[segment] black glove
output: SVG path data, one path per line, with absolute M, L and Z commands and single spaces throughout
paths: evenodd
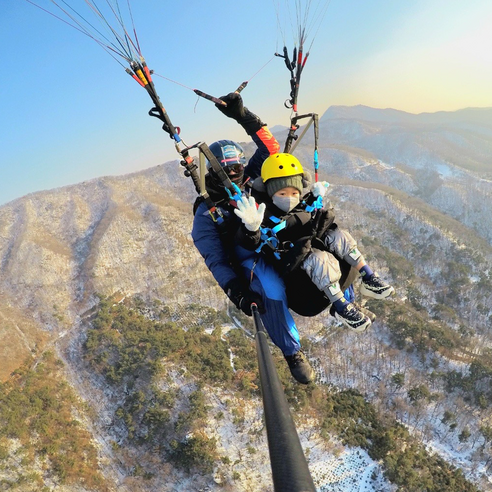
M 217 103 L 216 106 L 226 116 L 235 120 L 243 127 L 248 135 L 254 135 L 265 125 L 258 116 L 253 113 L 243 106 L 243 101 L 241 95 L 235 92 L 219 98 L 227 104 L 227 107 Z
M 259 312 L 263 314 L 265 311 L 261 296 L 247 288 L 246 289 L 240 279 L 237 278 L 230 281 L 227 285 L 225 291 L 227 295 L 233 304 L 245 314 L 248 316 L 252 316 L 251 305 L 253 302 L 257 305 Z
M 224 106 L 220 104 L 216 104 L 216 106 L 222 113 L 228 117 L 233 119 L 239 122 L 245 115 L 245 109 L 243 105 L 242 97 L 239 93 L 233 92 L 235 93 L 229 93 L 228 95 L 220 97 L 221 100 L 225 102 L 228 106 Z

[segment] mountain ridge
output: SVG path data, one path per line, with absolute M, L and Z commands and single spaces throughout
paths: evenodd
M 453 111 L 445 111 L 414 113 L 390 108 L 375 108 L 363 105 L 349 106 L 345 106 L 335 105 L 328 108 L 323 114 L 320 119 L 321 120 L 341 118 L 346 119 L 357 119 L 367 121 L 390 123 L 402 123 L 439 124 L 462 122 L 461 123 L 469 122 L 477 124 L 485 124 L 488 126 L 492 126 L 492 108 L 488 107 L 483 108 L 473 107 L 463 108 Z

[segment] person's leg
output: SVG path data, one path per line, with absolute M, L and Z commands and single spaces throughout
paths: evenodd
M 287 361 L 292 375 L 298 382 L 306 384 L 314 379 L 314 372 L 301 349 L 299 333 L 294 320 L 288 308 L 284 282 L 272 266 L 267 263 L 260 257 L 253 266 L 253 262 L 246 262 L 242 264 L 247 270 L 247 274 L 250 281 L 250 289 L 262 297 L 265 311 L 261 316 L 263 324 L 274 344 L 279 347 Z
M 360 289 L 361 294 L 365 296 L 377 299 L 384 299 L 394 294 L 394 288 L 382 280 L 377 273 L 373 272 L 360 251 L 354 238 L 346 231 L 337 228 L 328 230 L 324 238 L 324 242 L 330 252 L 339 258 L 345 261 L 359 271 L 362 281 Z
M 318 289 L 322 290 L 332 304 L 333 308 L 332 314 L 352 330 L 360 332 L 365 331 L 371 324 L 370 319 L 359 311 L 354 305 L 345 298 L 339 283 L 341 273 L 338 260 L 331 253 L 314 248 L 303 262 L 301 267 L 311 279 Z
M 280 276 L 272 267 L 268 265 L 260 258 L 254 267 L 250 285 L 250 289 L 260 295 L 263 300 L 265 311 L 261 316 L 263 322 L 268 333 L 274 344 L 280 348 L 284 355 L 291 355 L 297 352 L 300 348 L 299 334 L 294 320 L 288 308 L 284 282 Z M 249 275 L 251 270 L 247 270 Z

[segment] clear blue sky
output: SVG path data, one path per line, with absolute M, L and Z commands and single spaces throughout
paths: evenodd
M 159 121 L 146 115 L 152 104 L 148 96 L 103 49 L 90 39 L 23 0 L 3 0 L 0 15 L 0 41 L 4 49 L 3 74 L 0 80 L 0 205 L 31 192 L 77 183 L 100 176 L 124 174 L 157 165 L 177 157 L 172 141 L 160 128 Z M 302 79 L 298 111 L 323 113 L 330 105 L 365 105 L 384 108 L 389 107 L 414 113 L 492 106 L 492 2 L 486 0 L 331 0 L 326 16 L 314 42 Z M 220 0 L 171 2 L 167 0 L 132 0 L 132 7 L 139 40 L 148 64 L 155 72 L 188 86 L 219 96 L 233 90 L 244 80 L 250 79 L 283 45 L 273 0 L 234 2 Z M 219 113 L 212 103 L 196 97 L 189 89 L 154 76 L 158 93 L 174 124 L 181 127 L 183 137 L 188 144 L 222 138 L 245 139 L 240 127 Z M 243 93 L 246 105 L 271 126 L 289 123 L 290 112 L 282 106 L 289 93 L 289 74 L 281 59 L 275 58 L 253 78 Z M 82 13 L 90 13 L 83 0 L 67 0 Z M 283 25 L 288 47 L 294 46 L 291 32 Z M 51 9 L 48 0 L 33 0 Z

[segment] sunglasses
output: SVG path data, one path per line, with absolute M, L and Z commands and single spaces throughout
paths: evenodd
M 231 172 L 235 174 L 239 174 L 243 172 L 244 171 L 244 167 L 243 164 L 234 164 L 226 166 L 226 170 L 227 174 L 230 174 Z

